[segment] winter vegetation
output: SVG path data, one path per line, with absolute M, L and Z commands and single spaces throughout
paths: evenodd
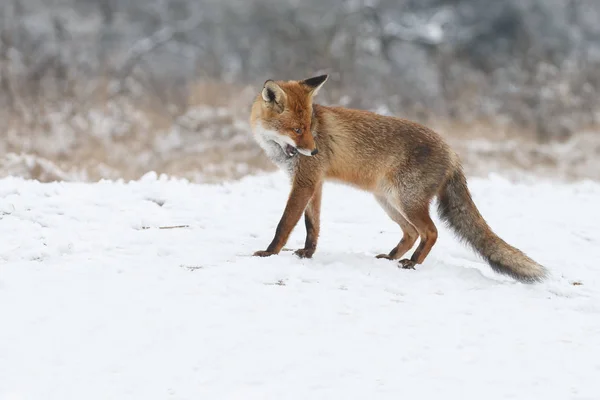
M 457 147 L 471 174 L 527 172 L 559 178 L 600 178 L 598 128 L 600 117 L 600 5 L 596 0 L 381 0 L 377 1 L 293 0 L 7 0 L 0 3 L 0 158 L 0 173 L 46 180 L 96 180 L 100 178 L 138 178 L 150 170 L 185 177 L 194 181 L 218 181 L 272 168 L 250 137 L 247 122 L 249 104 L 266 78 L 296 79 L 324 72 L 331 75 L 320 101 L 410 117 L 435 127 Z

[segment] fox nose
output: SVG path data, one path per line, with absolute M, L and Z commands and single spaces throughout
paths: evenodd
M 318 154 L 318 150 L 316 147 L 313 151 L 312 149 L 311 156 L 317 155 L 315 154 Z

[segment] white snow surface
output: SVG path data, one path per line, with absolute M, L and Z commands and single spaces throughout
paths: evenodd
M 389 251 L 401 238 L 399 227 L 388 218 L 369 194 L 344 186 L 327 183 L 324 190 L 321 238 L 313 260 L 300 260 L 287 250 L 271 258 L 252 258 L 253 251 L 264 250 L 271 240 L 287 199 L 289 183 L 281 172 L 220 185 L 199 185 L 149 174 L 137 182 L 61 183 L 44 184 L 11 177 L 0 182 L 0 400 L 33 399 L 400 399 L 600 399 L 600 184 L 589 182 L 569 184 L 513 183 L 498 177 L 469 180 L 475 201 L 496 233 L 550 269 L 552 276 L 542 284 L 526 285 L 496 274 L 439 222 L 440 238 L 424 264 L 413 270 L 398 270 L 395 262 L 373 258 L 376 254 Z M 286 248 L 302 248 L 305 231 L 300 221 Z

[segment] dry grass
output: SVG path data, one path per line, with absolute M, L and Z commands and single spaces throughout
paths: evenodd
M 132 100 L 129 96 L 110 96 L 107 84 L 98 85 L 93 99 L 82 103 L 76 99 L 35 105 L 36 112 L 6 114 L 0 133 L 0 176 L 16 176 L 43 181 L 67 180 L 94 181 L 101 179 L 138 179 L 149 171 L 186 178 L 195 182 L 215 182 L 240 178 L 246 175 L 275 169 L 252 139 L 247 121 L 250 105 L 255 93 L 254 88 L 207 82 L 200 82 L 187 89 L 187 97 L 176 106 L 163 107 L 155 97 L 149 101 Z M 439 121 L 430 125 L 446 137 L 462 157 L 468 173 L 472 175 L 485 175 L 493 172 L 515 177 L 527 174 L 567 180 L 588 178 L 600 180 L 600 138 L 592 133 L 575 135 L 567 142 L 538 143 L 533 133 L 520 131 L 513 127 L 493 121 L 481 121 L 466 123 Z
M 271 167 L 253 142 L 243 116 L 247 114 L 250 100 L 244 88 L 235 88 L 224 85 L 198 85 L 193 87 L 183 109 L 165 108 L 150 105 L 134 106 L 135 102 L 127 98 L 99 99 L 94 107 L 77 109 L 76 101 L 66 102 L 53 107 L 47 106 L 30 121 L 13 112 L 1 133 L 0 150 L 0 172 L 1 176 L 14 175 L 44 181 L 63 180 L 136 179 L 150 171 L 183 177 L 198 182 L 233 179 L 261 170 L 267 170 Z
M 558 140 L 541 142 L 535 132 L 524 130 L 509 123 L 500 124 L 496 121 L 478 121 L 470 123 L 442 122 L 433 125 L 436 130 L 445 136 L 454 149 L 459 153 L 469 175 L 484 176 L 494 173 L 517 179 L 527 176 L 567 181 L 587 179 L 600 180 L 600 127 L 590 127 L 586 130 L 578 133 L 565 140 Z

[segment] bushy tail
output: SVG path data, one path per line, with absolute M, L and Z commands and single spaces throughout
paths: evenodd
M 490 265 L 496 272 L 508 275 L 522 282 L 531 283 L 543 280 L 547 274 L 546 269 L 519 250 L 505 242 L 493 232 L 479 212 L 472 199 L 466 183 L 466 179 L 461 169 L 458 169 L 451 175 L 439 194 L 438 201 L 438 208 L 440 215 L 456 233 L 462 239 L 471 245 Z

